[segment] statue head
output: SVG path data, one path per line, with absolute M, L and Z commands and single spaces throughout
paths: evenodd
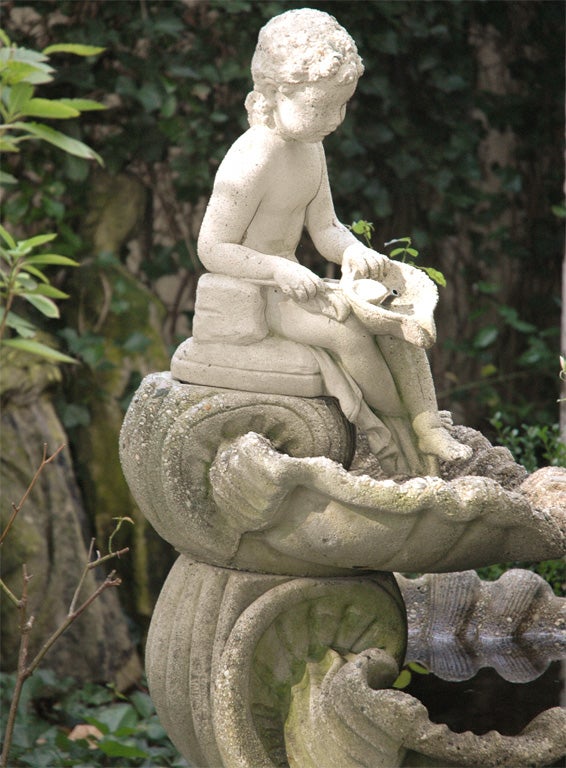
M 288 11 L 273 18 L 260 30 L 258 41 L 251 65 L 254 89 L 245 99 L 250 125 L 264 124 L 273 127 L 274 94 L 278 91 L 299 88 L 317 83 L 335 83 L 339 85 L 355 84 L 364 70 L 355 42 L 344 28 L 330 15 L 321 11 L 306 8 Z

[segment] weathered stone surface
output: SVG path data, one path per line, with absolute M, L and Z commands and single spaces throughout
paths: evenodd
M 347 657 L 373 647 L 384 648 L 397 665 L 404 656 L 406 636 L 405 611 L 396 583 L 389 574 L 375 574 L 362 577 L 293 579 L 281 576 L 253 574 L 196 563 L 181 555 L 170 573 L 157 604 L 148 638 L 146 664 L 150 690 L 162 723 L 181 752 L 198 767 L 263 768 L 286 765 L 283 726 L 287 713 L 292 685 L 302 677 L 306 662 L 321 659 L 330 647 Z
M 65 618 L 87 556 L 89 526 L 75 479 L 70 453 L 66 448 L 52 465 L 46 468 L 5 541 L 2 550 L 2 577 L 16 595 L 21 594 L 23 562 L 33 578 L 29 584 L 29 612 L 36 617 L 30 639 L 30 654 L 34 653 Z M 3 360 L 3 404 L 0 434 L 1 446 L 0 478 L 3 498 L 2 527 L 6 524 L 11 512 L 10 502 L 19 502 L 41 461 L 44 443 L 50 453 L 68 441 L 45 389 L 51 366 L 26 355 Z M 115 592 L 108 589 L 54 645 L 45 660 L 45 665 L 64 675 L 72 675 L 81 680 L 116 680 L 119 686 L 129 684 L 141 674 L 140 663 Z M 19 639 L 17 610 L 6 598 L 1 600 L 2 670 L 12 671 L 16 668 Z M 96 578 L 104 575 L 90 573 L 85 583 L 84 598 L 97 587 Z M 12 388 L 10 379 L 21 381 L 21 386 Z M 37 371 L 35 376 L 25 376 L 29 369 Z
M 151 690 L 164 725 L 187 758 L 203 766 L 234 768 L 393 768 L 412 755 L 436 765 L 532 765 L 554 759 L 566 745 L 553 731 L 565 725 L 566 713 L 555 709 L 543 714 L 517 737 L 458 735 L 430 722 L 426 711 L 414 698 L 391 689 L 404 643 L 404 618 L 388 577 L 376 570 L 451 571 L 509 560 L 557 557 L 566 553 L 564 516 L 543 504 L 540 492 L 519 486 L 524 477 L 505 453 L 452 429 L 452 419 L 439 411 L 425 348 L 433 344 L 436 289 L 422 272 L 397 264 L 358 241 L 335 217 L 321 140 L 341 123 L 363 69 L 354 41 L 332 16 L 312 9 L 296 9 L 277 16 L 262 28 L 252 63 L 254 89 L 246 101 L 251 128 L 235 142 L 220 165 L 199 235 L 198 256 L 210 273 L 199 280 L 192 339 L 183 343 L 172 359 L 171 378 L 159 373 L 144 380 L 130 408 L 121 433 L 121 457 L 126 477 L 142 511 L 160 533 L 181 551 L 156 608 L 148 643 L 148 672 Z M 341 283 L 333 285 L 299 264 L 296 251 L 304 227 L 322 257 L 342 267 Z M 348 421 L 360 428 L 381 472 L 377 478 L 348 471 L 353 440 Z M 472 606 L 469 590 L 461 589 L 462 600 L 444 600 L 453 620 Z M 187 554 L 211 564 L 192 563 Z
M 547 559 L 565 554 L 564 518 L 551 509 L 547 511 L 533 507 L 524 493 L 508 490 L 489 477 L 467 475 L 447 480 L 436 476 L 397 481 L 350 473 L 336 459 L 349 462 L 351 451 L 351 430 L 333 400 L 247 393 L 188 385 L 173 381 L 168 374 L 153 374 L 144 380 L 128 412 L 121 434 L 121 459 L 125 474 L 142 511 L 162 536 L 183 552 L 219 565 L 295 575 L 338 574 L 356 569 L 441 572 L 478 567 L 504 561 Z M 481 455 L 494 456 L 490 445 Z
M 504 736 L 494 730 L 480 737 L 468 731 L 460 734 L 452 732 L 446 725 L 432 723 L 424 706 L 414 696 L 389 688 L 396 676 L 395 664 L 382 650 L 372 650 L 348 663 L 332 650 L 320 662 L 307 665 L 305 676 L 293 689 L 289 718 L 286 725 L 286 738 L 290 768 L 394 768 L 405 765 L 424 765 L 448 768 L 499 766 L 513 768 L 549 765 L 566 752 L 566 709 L 555 707 L 539 715 L 517 736 Z
M 131 403 L 122 428 L 120 445 L 123 470 L 141 510 L 159 533 L 180 551 L 219 565 L 234 565 L 236 557 L 238 567 L 282 573 L 312 573 L 307 564 L 297 563 L 293 557 L 284 558 L 259 541 L 253 543 L 254 554 L 247 559 L 237 557 L 242 535 L 247 531 L 261 530 L 272 523 L 270 507 L 288 492 L 275 486 L 265 494 L 265 479 L 261 466 L 242 466 L 252 489 L 257 482 L 257 491 L 249 509 L 239 506 L 233 497 L 228 515 L 219 507 L 209 473 L 220 448 L 252 430 L 257 430 L 268 436 L 282 453 L 300 457 L 329 455 L 338 461 L 349 462 L 353 451 L 353 431 L 332 399 L 309 399 L 286 396 L 265 395 L 189 385 L 174 381 L 167 372 L 146 377 Z M 323 566 L 314 572 L 333 572 Z

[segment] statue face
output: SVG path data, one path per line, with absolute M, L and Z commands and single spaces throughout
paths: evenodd
M 273 115 L 276 132 L 285 140 L 311 143 L 321 141 L 341 124 L 345 116 L 347 103 L 354 93 L 358 81 L 341 85 L 332 80 L 293 86 L 283 86 L 274 94 L 274 111 Z

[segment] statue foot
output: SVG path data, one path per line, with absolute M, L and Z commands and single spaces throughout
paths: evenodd
M 432 454 L 441 460 L 451 462 L 465 460 L 471 458 L 473 452 L 471 447 L 461 443 L 451 436 L 446 427 L 448 423 L 444 411 L 442 415 L 431 412 L 426 412 L 418 415 L 413 422 L 413 427 L 418 438 L 419 450 L 425 454 Z
M 444 427 L 439 427 L 429 430 L 425 435 L 419 436 L 418 446 L 421 451 L 426 454 L 432 454 L 444 461 L 456 461 L 469 459 L 472 455 L 472 448 L 455 440 Z

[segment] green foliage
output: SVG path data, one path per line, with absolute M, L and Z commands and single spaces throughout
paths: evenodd
M 57 53 L 69 53 L 88 58 L 104 50 L 93 46 L 70 44 L 50 45 L 41 52 L 14 45 L 5 32 L 0 29 L 0 39 L 4 46 L 0 50 L 0 112 L 3 122 L 0 126 L 0 153 L 19 153 L 22 142 L 37 139 L 57 147 L 70 155 L 102 162 L 100 156 L 85 144 L 42 123 L 29 122 L 28 117 L 61 120 L 79 117 L 82 112 L 103 109 L 104 105 L 88 99 L 50 99 L 35 97 L 36 86 L 53 82 L 55 69 L 48 63 L 50 55 Z M 0 344 L 61 363 L 75 363 L 72 358 L 37 340 L 38 326 L 27 318 L 12 311 L 13 302 L 25 301 L 46 318 L 53 319 L 60 316 L 56 300 L 68 298 L 66 293 L 52 285 L 44 270 L 48 266 L 67 267 L 78 266 L 77 262 L 66 256 L 54 253 L 33 253 L 37 249 L 56 239 L 56 234 L 40 234 L 17 242 L 5 228 L 0 226 Z M 7 185 L 17 184 L 17 179 L 11 174 L 0 170 L 0 181 Z M 57 207 L 51 204 L 51 214 L 57 218 Z M 8 329 L 13 335 L 9 338 L 4 337 Z
M 435 282 L 443 287 L 446 287 L 446 280 L 443 274 L 438 270 L 431 267 L 426 267 L 416 264 L 415 261 L 419 256 L 419 252 L 416 248 L 412 247 L 412 237 L 404 237 L 402 238 L 396 238 L 385 243 L 386 248 L 394 245 L 401 244 L 401 246 L 393 249 L 389 254 L 390 258 L 399 259 L 403 262 L 422 270 Z M 375 230 L 374 224 L 365 220 L 359 220 L 353 222 L 349 227 L 354 233 L 362 236 L 368 247 L 372 247 L 372 237 Z
M 0 151 L 18 153 L 22 142 L 37 139 L 47 142 L 70 154 L 87 159 L 94 159 L 102 163 L 100 156 L 85 144 L 47 125 L 28 121 L 29 117 L 57 120 L 66 120 L 80 116 L 82 112 L 105 109 L 104 105 L 92 100 L 71 98 L 51 99 L 36 96 L 36 86 L 54 81 L 54 69 L 48 62 L 53 53 L 67 53 L 88 58 L 101 53 L 103 49 L 95 46 L 66 44 L 52 45 L 39 52 L 13 44 L 5 32 L 0 29 L 0 38 L 5 46 L 0 49 L 0 115 L 4 121 L 0 128 Z M 12 184 L 18 181 L 10 174 L 1 171 L 0 180 L 3 184 Z
M 498 411 L 490 421 L 495 433 L 495 439 L 497 443 L 509 449 L 516 461 L 524 466 L 530 473 L 544 465 L 566 467 L 566 446 L 561 438 L 558 424 L 543 425 L 523 424 L 519 427 L 515 426 L 509 415 Z M 480 577 L 489 580 L 496 580 L 505 571 L 511 568 L 523 568 L 536 572 L 549 583 L 557 595 L 562 596 L 566 595 L 566 562 L 562 560 L 551 560 L 538 563 L 516 562 L 486 567 L 478 570 Z
M 413 674 L 428 675 L 430 671 L 417 662 L 410 662 L 403 667 L 403 668 L 400 672 L 398 677 L 393 683 L 392 688 L 401 690 L 407 688 L 410 684 L 412 680 Z
M 529 472 L 533 472 L 540 467 L 545 465 L 566 467 L 566 444 L 561 440 L 559 423 L 547 425 L 529 424 L 522 423 L 519 427 L 513 425 L 505 414 L 498 411 L 489 422 L 494 429 L 497 442 L 510 450 L 515 460 L 526 468 Z
M 526 562 L 512 562 L 483 567 L 477 570 L 478 575 L 484 580 L 493 581 L 497 580 L 504 572 L 515 568 L 533 571 L 543 578 L 551 587 L 556 595 L 560 597 L 566 597 L 566 562 L 563 560 L 550 560 L 536 563 Z
M 408 237 L 392 239 L 385 244 L 385 248 L 401 242 L 401 246 L 393 249 L 390 253 L 390 258 L 399 258 L 404 263 L 408 263 L 412 266 L 422 270 L 436 283 L 442 287 L 446 287 L 446 280 L 441 271 L 431 267 L 426 267 L 416 264 L 415 261 L 419 255 L 419 251 L 412 246 L 412 239 Z
M 50 670 L 39 670 L 25 684 L 16 722 L 10 766 L 16 768 L 23 766 L 69 768 L 95 768 L 99 766 L 130 766 L 183 768 L 187 764 L 170 742 L 155 713 L 155 709 L 146 689 L 141 688 L 125 696 L 113 690 L 111 686 L 88 684 L 79 687 L 72 678 L 57 679 Z M 4 719 L 8 710 L 14 684 L 14 675 L 1 674 L 0 679 L 0 719 L 4 728 Z M 80 731 L 72 731 L 78 725 L 90 725 L 99 731 L 98 738 L 86 733 L 79 739 Z
M 34 254 L 35 249 L 55 240 L 56 234 L 39 235 L 22 241 L 17 241 L 0 225 L 0 344 L 59 362 L 74 363 L 73 359 L 46 345 L 36 339 L 38 329 L 36 325 L 25 317 L 12 311 L 14 301 L 23 300 L 33 307 L 43 316 L 49 318 L 59 318 L 59 310 L 55 300 L 68 298 L 67 294 L 52 285 L 44 272 L 45 268 L 51 266 L 77 266 L 76 262 L 62 255 L 51 253 Z M 6 329 L 10 329 L 16 336 L 11 338 L 4 338 Z

